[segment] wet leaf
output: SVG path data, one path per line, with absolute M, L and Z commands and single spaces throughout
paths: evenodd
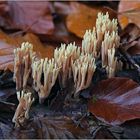
M 140 1 L 130 1 L 120 0 L 119 6 L 118 9 L 119 14 L 118 15 L 119 22 L 122 28 L 124 28 L 130 23 L 134 23 L 138 26 L 140 27 Z
M 92 29 L 95 25 L 98 12 L 101 12 L 106 13 L 108 10 L 110 17 L 116 18 L 116 14 L 110 9 L 103 7 L 92 7 L 92 8 L 80 3 L 76 2 L 71 2 L 70 5 L 71 10 L 69 11 L 71 11 L 67 17 L 66 22 L 67 27 L 69 31 L 77 35 L 77 36 L 82 38 L 84 34 L 87 29 Z
M 98 83 L 92 90 L 92 93 L 95 97 L 96 95 L 97 101 L 95 102 L 94 103 L 92 98 L 89 102 L 89 111 L 95 115 L 98 119 L 103 121 L 104 122 L 114 125 L 121 124 L 126 121 L 138 118 L 140 118 L 140 95 L 139 97 L 140 91 L 140 87 L 138 84 L 131 80 L 127 78 L 112 78 L 110 79 L 104 80 Z
M 44 58 L 45 57 L 52 58 L 53 54 L 54 48 L 53 46 L 47 45 L 42 44 L 37 36 L 31 33 L 28 33 L 22 37 L 21 36 L 19 37 L 11 37 L 2 32 L 0 32 L 0 69 L 11 69 L 9 70 L 13 71 L 13 65 L 14 59 L 13 50 L 18 47 L 20 47 L 21 43 L 25 41 L 27 41 L 33 44 L 34 48 L 34 52 L 35 50 L 40 56 L 40 57 Z
M 33 32 L 33 33 L 44 34 L 52 34 L 54 29 L 54 27 L 53 20 L 51 15 L 51 11 L 50 6 L 51 8 L 51 3 L 46 1 L 38 2 L 40 1 L 29 2 L 31 1 L 8 1 L 6 6 L 9 8 L 6 11 L 5 8 L 1 8 L 2 12 L 4 13 L 3 16 L 0 17 L 1 19 L 1 23 L 0 21 L 1 26 L 2 26 L 7 29 L 21 29 L 25 31 L 27 30 Z

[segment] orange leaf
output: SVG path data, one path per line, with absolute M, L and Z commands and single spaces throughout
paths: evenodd
M 70 3 L 71 9 L 72 12 L 70 13 L 69 14 L 66 19 L 66 24 L 69 31 L 77 35 L 77 36 L 82 38 L 84 34 L 87 29 L 92 29 L 95 25 L 98 12 L 101 12 L 106 13 L 108 11 L 111 17 L 115 17 L 116 14 L 110 9 L 103 7 L 94 7 L 92 8 L 80 3 L 76 2 L 72 2 Z
M 118 13 L 119 11 L 118 18 L 119 22 L 122 28 L 124 28 L 130 23 L 134 23 L 138 26 L 140 27 L 140 2 L 139 0 L 137 1 L 129 1 L 121 0 L 119 4 Z

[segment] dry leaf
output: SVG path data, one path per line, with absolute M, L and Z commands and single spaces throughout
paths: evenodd
M 105 80 L 104 80 L 99 83 L 93 88 L 92 93 L 94 98 L 91 99 L 89 103 L 89 111 L 95 115 L 96 117 L 104 122 L 114 125 L 118 125 L 123 123 L 128 120 L 137 119 L 135 118 L 140 118 L 140 86 L 135 82 L 127 78 L 113 78 Z M 96 97 L 96 101 L 95 99 Z
M 119 4 L 118 11 L 119 12 L 118 17 L 119 22 L 122 28 L 124 28 L 130 23 L 135 23 L 139 28 L 140 26 L 140 0 L 135 1 L 131 1 L 121 0 Z
M 94 7 L 92 8 L 80 3 L 76 2 L 71 2 L 70 5 L 71 10 L 69 11 L 71 11 L 67 17 L 66 22 L 67 27 L 69 31 L 77 35 L 77 36 L 82 38 L 84 34 L 87 29 L 92 29 L 95 25 L 98 12 L 101 12 L 106 13 L 108 10 L 110 17 L 116 18 L 116 14 L 110 9 L 103 7 Z

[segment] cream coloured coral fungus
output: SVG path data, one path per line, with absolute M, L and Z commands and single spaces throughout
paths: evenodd
M 44 99 L 48 97 L 51 91 L 51 90 L 55 83 L 59 72 L 60 70 L 60 69 L 55 62 L 54 59 L 50 59 L 50 60 L 47 58 L 43 59 L 41 59 L 37 61 L 33 62 L 32 67 L 32 74 L 34 85 L 35 90 L 38 92 L 40 104 L 41 103 L 45 100 Z M 41 80 L 43 79 L 43 81 Z M 43 75 L 43 78 L 42 77 Z
M 109 32 L 112 33 L 113 31 L 116 32 L 118 31 L 117 23 L 118 25 L 117 19 L 112 19 L 112 21 L 109 17 L 108 11 L 105 15 L 102 13 L 98 13 L 97 19 L 96 22 L 96 30 L 98 43 L 97 41 L 97 48 L 98 46 L 97 50 L 100 50 L 101 49 L 101 45 L 104 38 L 105 32 Z
M 107 54 L 108 58 L 108 61 L 107 59 L 108 64 L 106 68 L 107 74 L 109 78 L 113 77 L 115 73 L 117 62 L 117 58 L 115 56 L 115 48 L 111 48 L 107 50 L 108 52 L 107 51 L 108 55 Z
M 76 97 L 79 91 L 80 91 L 89 87 L 91 83 L 92 78 L 96 68 L 95 61 L 95 59 L 92 54 L 81 54 L 81 56 L 76 60 L 72 62 L 72 68 L 74 80 L 76 91 L 74 96 Z
M 97 19 L 96 22 L 96 26 L 92 29 L 94 30 L 87 30 L 83 38 L 82 43 L 82 52 L 84 53 L 88 53 L 93 54 L 94 58 L 95 57 L 99 56 L 101 48 L 102 42 L 104 39 L 105 33 L 107 32 L 111 33 L 113 32 L 117 33 L 118 28 L 117 25 L 117 19 L 110 20 L 109 17 L 108 11 L 105 15 L 102 13 L 98 13 Z
M 102 42 L 101 51 L 102 65 L 102 67 L 104 67 L 108 66 L 108 56 L 109 58 L 108 54 L 108 50 L 112 48 L 114 48 L 114 49 L 119 47 L 120 40 L 120 36 L 119 38 L 118 33 L 113 31 L 111 34 L 108 30 L 108 32 L 105 32 L 104 39 Z
M 82 45 L 82 52 L 85 53 L 93 54 L 93 55 L 96 59 L 101 53 L 102 67 L 105 68 L 106 68 L 108 76 L 109 77 L 113 76 L 115 73 L 117 67 L 117 63 L 114 52 L 115 52 L 115 49 L 119 47 L 120 39 L 120 38 L 118 34 L 117 19 L 112 19 L 114 20 L 109 19 L 109 15 L 107 12 L 105 15 L 102 13 L 98 13 L 98 16 L 96 22 L 96 26 L 92 29 L 94 30 L 87 30 L 83 38 Z M 110 61 L 114 61 L 115 64 L 114 65 L 110 64 L 109 65 Z M 114 54 L 108 54 L 112 52 Z M 112 60 L 108 60 L 111 58 L 112 58 Z M 111 56 L 113 57 L 110 57 Z
M 29 111 L 32 104 L 34 100 L 35 99 L 31 97 L 32 95 L 32 93 L 30 92 L 25 93 L 24 91 L 20 91 L 22 92 L 17 92 L 17 96 L 19 103 L 19 104 L 16 110 L 14 117 L 13 116 L 12 122 L 14 122 L 16 127 L 19 127 L 20 125 L 24 125 L 22 124 L 26 121 L 25 120 L 29 119 Z
M 56 49 L 55 48 L 54 54 L 54 58 L 58 66 L 61 67 L 59 74 L 59 82 L 61 87 L 63 88 L 67 87 L 66 86 L 69 78 L 70 79 L 72 75 L 71 63 L 73 59 L 74 60 L 77 59 L 80 55 L 80 48 L 75 45 L 75 43 L 71 43 L 67 45 L 65 44 L 61 44 L 61 47 Z
M 115 56 L 115 48 L 110 48 L 112 49 L 108 49 L 108 55 L 107 53 L 108 58 L 107 63 L 108 63 L 106 67 L 106 73 L 107 71 L 108 78 L 114 77 L 115 76 L 115 72 L 122 69 L 123 64 L 120 60 L 119 62 Z
M 97 57 L 98 53 L 97 55 L 97 39 L 95 29 L 94 27 L 93 31 L 91 30 L 86 30 L 86 34 L 85 32 L 82 42 L 82 51 L 84 54 L 89 53 L 89 54 L 93 54 L 94 57 Z
M 34 54 L 33 49 L 32 43 L 31 45 L 29 42 L 25 42 L 21 44 L 21 48 L 14 49 L 14 76 L 13 78 L 16 83 L 16 88 L 17 90 L 21 90 L 26 87 L 29 76 L 31 72 L 31 65 L 33 60 L 35 56 L 35 52 Z

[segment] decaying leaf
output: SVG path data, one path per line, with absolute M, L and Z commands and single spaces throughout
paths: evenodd
M 41 56 L 40 57 L 44 58 L 46 57 L 51 58 L 53 55 L 54 47 L 49 45 L 46 45 L 46 46 L 42 44 L 37 36 L 31 33 L 28 33 L 22 37 L 11 37 L 2 32 L 0 32 L 0 69 L 11 69 L 9 70 L 13 71 L 13 63 L 14 57 L 13 52 L 14 48 L 19 47 L 22 42 L 26 42 L 27 41 L 33 44 L 34 48 L 34 51 L 39 52 L 37 53 Z
M 1 9 L 0 9 L 3 13 L 0 18 L 1 20 L 0 25 L 7 29 L 19 29 L 31 31 L 34 33 L 43 34 L 49 34 L 49 35 L 53 33 L 54 27 L 53 21 L 51 13 L 51 3 L 46 1 L 36 1 L 32 2 L 28 1 L 8 1 L 4 6 L 3 2 L 1 5 Z
M 89 111 L 95 115 L 96 117 L 104 122 L 114 125 L 122 124 L 124 122 L 128 120 L 137 119 L 135 118 L 140 118 L 140 87 L 138 84 L 131 80 L 127 78 L 112 78 L 110 79 L 104 80 L 97 84 L 92 90 L 93 97 L 96 97 L 97 100 L 95 101 L 94 102 L 92 98 L 89 102 Z
M 140 17 L 140 2 L 139 0 L 135 1 L 132 1 L 120 0 L 118 11 L 119 12 L 118 16 L 119 22 L 122 28 L 124 28 L 130 23 L 134 23 L 138 26 L 140 27 L 140 19 L 139 21 Z
M 95 25 L 98 12 L 101 12 L 106 13 L 108 11 L 111 18 L 113 17 L 114 19 L 116 16 L 116 14 L 110 9 L 103 7 L 92 7 L 92 8 L 80 3 L 76 2 L 71 2 L 70 4 L 71 8 L 70 6 L 72 12 L 70 12 L 66 19 L 66 24 L 69 31 L 75 34 L 79 37 L 82 38 L 84 34 L 87 29 L 92 29 Z

